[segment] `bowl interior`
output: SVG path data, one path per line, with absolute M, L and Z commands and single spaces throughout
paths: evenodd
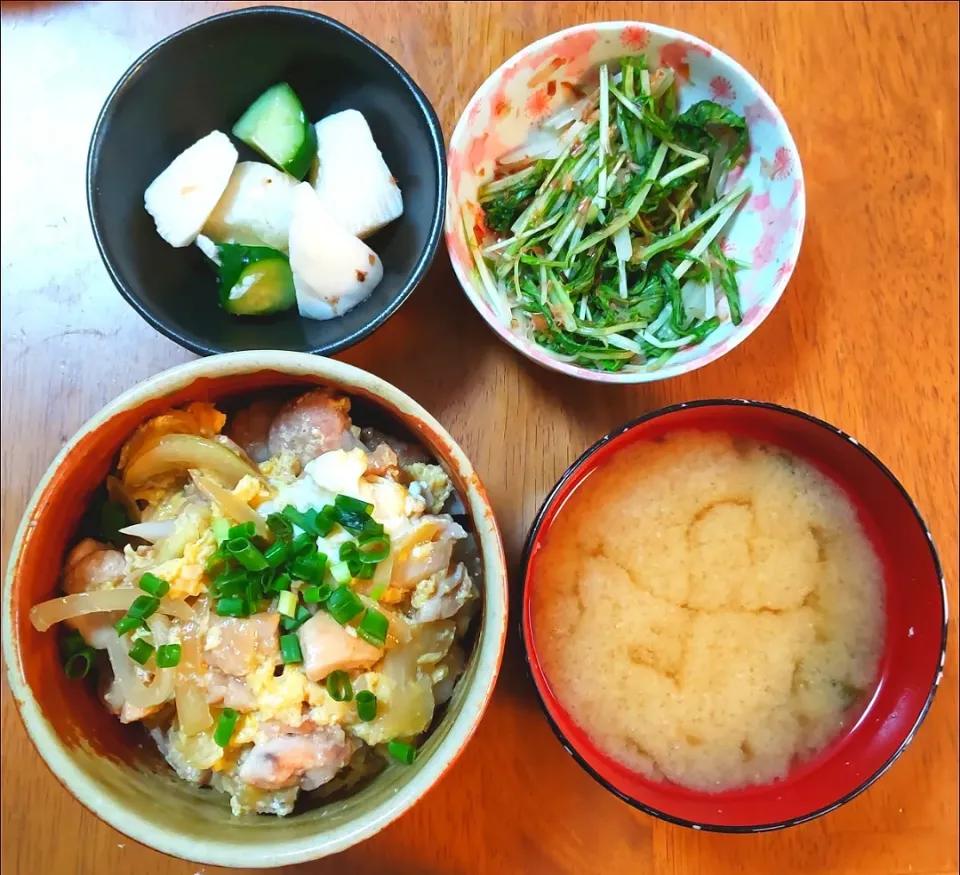
M 6 652 L 8 669 L 28 729 L 54 773 L 78 798 L 115 827 L 146 844 L 191 860 L 237 866 L 274 866 L 318 857 L 344 848 L 380 829 L 415 801 L 450 765 L 475 727 L 495 679 L 505 631 L 505 574 L 502 551 L 490 509 L 468 461 L 430 417 L 411 412 L 409 399 L 402 405 L 372 389 L 369 375 L 345 365 L 328 361 L 325 366 L 360 378 L 321 379 L 308 373 L 322 367 L 323 359 L 298 355 L 300 374 L 253 368 L 251 373 L 229 373 L 228 356 L 216 360 L 224 375 L 181 380 L 177 389 L 127 405 L 114 401 L 114 412 L 71 444 L 40 491 L 23 527 L 6 582 L 4 627 L 10 638 Z M 109 470 L 122 443 L 142 421 L 171 407 L 197 400 L 222 402 L 266 388 L 329 385 L 350 393 L 356 411 L 369 410 L 371 421 L 409 435 L 427 446 L 450 473 L 471 514 L 483 557 L 483 612 L 465 673 L 451 702 L 412 767 L 393 765 L 355 795 L 288 817 L 232 817 L 226 796 L 192 787 L 176 779 L 140 726 L 123 726 L 103 708 L 91 685 L 67 680 L 60 666 L 56 635 L 37 632 L 29 621 L 29 608 L 57 593 L 63 557 L 73 542 L 85 508 Z M 197 372 L 202 360 L 172 371 Z
M 701 40 L 687 34 L 649 24 L 612 22 L 579 26 L 545 37 L 512 57 L 481 86 L 464 111 L 449 143 L 446 236 L 453 264 L 461 284 L 482 315 L 507 342 L 542 365 L 568 374 L 606 382 L 645 382 L 682 374 L 711 362 L 741 342 L 763 321 L 777 302 L 791 276 L 800 247 L 805 213 L 804 184 L 798 152 L 780 111 L 759 84 L 739 64 Z M 651 68 L 665 66 L 675 70 L 681 110 L 704 98 L 725 105 L 746 118 L 751 146 L 744 167 L 729 174 L 727 188 L 748 180 L 752 193 L 725 230 L 725 253 L 751 266 L 739 273 L 744 321 L 737 327 L 728 320 L 703 343 L 678 353 L 664 367 L 652 372 L 604 374 L 553 359 L 536 345 L 514 334 L 492 309 L 470 254 L 462 217 L 465 208 L 469 223 L 483 228 L 483 215 L 476 203 L 478 187 L 493 177 L 496 159 L 524 143 L 535 126 L 573 101 L 578 90 L 591 91 L 597 86 L 599 65 L 627 55 L 645 55 Z M 718 312 L 726 314 L 724 302 Z
M 131 68 L 106 103 L 91 145 L 88 172 L 88 198 L 95 234 L 111 276 L 134 307 L 161 332 L 198 353 L 256 349 L 331 352 L 349 345 L 386 319 L 408 295 L 430 263 L 439 241 L 445 175 L 442 137 L 434 111 L 411 79 L 385 54 L 342 25 L 310 12 L 254 8 L 207 19 L 161 42 Z M 384 278 L 368 300 L 340 318 L 323 322 L 300 318 L 295 309 L 272 317 L 241 320 L 219 308 L 215 271 L 196 246 L 172 249 L 158 234 L 142 203 L 145 188 L 182 150 L 214 129 L 229 133 L 233 124 L 261 91 L 284 80 L 297 92 L 311 121 L 351 107 L 362 112 L 404 196 L 404 214 L 368 241 L 384 262 Z M 236 140 L 241 160 L 266 160 Z
M 791 825 L 835 808 L 869 785 L 904 748 L 928 709 L 942 669 L 946 629 L 943 580 L 931 537 L 910 498 L 883 465 L 851 438 L 804 414 L 766 404 L 727 402 L 694 402 L 642 419 L 598 443 L 570 469 L 542 509 L 528 540 L 524 600 L 523 631 L 530 669 L 547 715 L 565 746 L 601 783 L 634 805 L 669 820 L 702 828 L 745 831 Z M 599 750 L 560 706 L 538 661 L 536 631 L 531 621 L 530 602 L 539 545 L 565 500 L 590 472 L 625 446 L 658 438 L 680 429 L 719 431 L 752 437 L 784 448 L 814 464 L 846 490 L 883 564 L 885 585 L 885 641 L 879 676 L 863 713 L 854 726 L 808 762 L 799 765 L 783 781 L 715 794 L 693 791 L 668 782 L 654 782 L 622 766 Z

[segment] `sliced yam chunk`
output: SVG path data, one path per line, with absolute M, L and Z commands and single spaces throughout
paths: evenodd
M 202 658 L 211 666 L 232 677 L 242 677 L 265 663 L 277 663 L 279 656 L 278 625 L 280 615 L 273 613 L 259 613 L 247 618 L 211 617 Z
M 368 237 L 403 214 L 403 201 L 400 189 L 375 142 L 367 121 L 359 111 L 351 109 L 324 118 L 315 125 L 317 137 L 317 160 L 312 181 L 320 203 L 335 216 L 348 233 L 361 238 Z
M 218 131 L 213 131 L 180 154 L 147 188 L 144 197 L 145 208 L 153 218 L 160 236 L 175 248 L 193 244 L 226 189 L 238 157 L 237 151 L 226 135 Z
M 344 314 L 367 298 L 383 278 L 383 266 L 378 256 L 361 240 L 344 230 L 337 217 L 322 206 L 310 185 L 302 182 L 295 194 L 289 240 L 290 265 L 292 270 L 299 312 L 304 317 L 319 320 L 331 319 Z
M 226 189 L 203 227 L 203 235 L 216 243 L 227 242 L 256 246 L 265 246 L 286 252 L 288 248 L 289 230 L 292 215 L 293 197 L 298 183 L 292 176 L 262 162 L 241 162 L 235 166 Z
M 270 457 L 285 452 L 291 453 L 304 464 L 327 452 L 340 448 L 351 424 L 349 416 L 350 400 L 323 388 L 305 393 L 283 406 L 273 419 L 268 431 L 267 448 Z
M 382 653 L 380 649 L 357 637 L 326 613 L 320 612 L 302 626 L 298 632 L 304 667 L 307 677 L 313 681 L 320 681 L 336 670 L 350 671 L 370 667 L 381 658 Z

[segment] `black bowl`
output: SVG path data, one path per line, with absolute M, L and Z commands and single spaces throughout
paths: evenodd
M 107 99 L 94 129 L 87 165 L 87 200 L 96 243 L 113 281 L 130 304 L 158 331 L 197 354 L 208 354 L 248 349 L 279 349 L 320 353 L 338 352 L 368 335 L 394 313 L 423 277 L 436 252 L 441 237 L 445 196 L 446 166 L 442 132 L 434 109 L 408 74 L 383 51 L 344 25 L 317 13 L 280 7 L 252 7 L 208 18 L 167 37 L 142 55 L 125 73 Z M 219 308 L 216 276 L 198 247 L 172 248 L 159 236 L 142 200 L 146 187 L 181 151 L 214 129 L 227 133 L 249 104 L 269 86 L 286 80 L 299 96 L 311 121 L 351 107 L 362 112 L 404 196 L 404 215 L 367 241 L 383 260 L 384 279 L 367 300 L 340 318 L 321 322 L 301 318 L 295 310 L 271 317 L 237 318 Z M 239 142 L 240 160 L 264 160 Z

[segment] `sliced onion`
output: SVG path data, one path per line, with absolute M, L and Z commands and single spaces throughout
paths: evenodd
M 183 626 L 181 633 L 181 658 L 177 668 L 175 686 L 176 705 L 179 725 L 187 736 L 195 735 L 207 729 L 214 723 L 206 697 L 206 692 L 199 683 L 203 668 L 199 622 L 199 617 Z
M 153 682 L 148 685 L 143 682 L 137 672 L 137 664 L 128 656 L 128 643 L 118 636 L 106 648 L 116 682 L 125 703 L 136 709 L 141 710 L 155 707 L 167 701 L 173 693 L 174 670 L 170 669 L 160 669 L 154 672 Z
M 126 611 L 137 597 L 144 594 L 140 590 L 132 587 L 122 587 L 117 589 L 78 593 L 50 600 L 34 606 L 30 613 L 31 622 L 38 631 L 42 632 L 59 622 L 76 617 L 104 611 Z M 183 601 L 162 598 L 159 609 L 161 612 L 188 621 L 194 615 L 191 607 Z
M 142 522 L 119 529 L 120 533 L 154 543 L 169 536 L 173 533 L 176 524 L 174 520 L 165 520 L 161 521 L 154 521 Z
M 264 518 L 244 501 L 209 477 L 196 470 L 190 469 L 190 476 L 198 490 L 209 500 L 218 507 L 222 515 L 239 523 L 251 522 L 255 525 L 257 535 L 263 538 L 272 540 L 272 534 Z
M 142 485 L 156 476 L 174 471 L 183 471 L 193 468 L 218 475 L 232 489 L 244 476 L 251 475 L 263 480 L 260 471 L 249 465 L 234 452 L 215 441 L 194 435 L 177 434 L 163 436 L 156 445 L 139 455 L 129 464 L 124 473 L 124 484 L 129 487 Z

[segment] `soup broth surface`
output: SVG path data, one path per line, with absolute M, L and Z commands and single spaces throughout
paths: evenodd
M 876 678 L 883 637 L 883 569 L 848 497 L 837 484 L 806 462 L 776 447 L 717 433 L 681 432 L 657 442 L 640 443 L 619 452 L 578 486 L 555 519 L 535 560 L 532 597 L 533 631 L 544 674 L 561 705 L 602 750 L 629 768 L 695 789 L 716 791 L 783 778 L 794 763 L 820 750 L 853 719 Z

